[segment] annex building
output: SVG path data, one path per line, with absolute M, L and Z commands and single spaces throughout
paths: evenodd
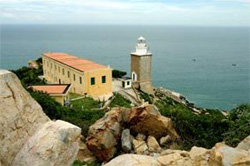
M 69 93 L 71 85 L 69 84 L 50 84 L 48 85 L 34 85 L 29 87 L 36 91 L 40 91 L 44 93 L 46 93 L 51 96 L 51 98 L 55 99 L 55 100 L 63 106 L 67 104 L 69 100 Z
M 108 97 L 112 95 L 112 70 L 110 67 L 102 65 L 83 59 L 65 53 L 57 52 L 48 52 L 43 54 L 42 58 L 43 62 L 43 70 L 45 78 L 49 84 L 71 84 L 71 92 L 80 94 L 84 95 L 88 95 L 94 98 L 102 99 Z

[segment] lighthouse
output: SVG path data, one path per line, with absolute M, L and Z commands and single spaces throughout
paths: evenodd
M 131 56 L 131 71 L 132 83 L 134 87 L 139 89 L 147 93 L 153 94 L 152 81 L 152 54 L 150 51 L 145 38 L 141 36 L 141 37 L 138 38 L 136 46 L 136 50 L 130 54 Z

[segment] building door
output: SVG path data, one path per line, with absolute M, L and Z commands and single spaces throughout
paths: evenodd
M 125 81 L 122 81 L 122 87 L 125 88 Z
M 59 79 L 59 84 L 61 84 L 61 79 Z
M 137 81 L 137 74 L 134 72 L 132 72 L 132 81 Z

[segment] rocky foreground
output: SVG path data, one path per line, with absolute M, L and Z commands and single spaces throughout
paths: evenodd
M 74 161 L 78 151 L 78 142 L 81 132 L 80 128 L 64 121 L 51 121 L 43 112 L 41 107 L 22 86 L 18 78 L 11 72 L 4 70 L 0 70 L 0 124 L 0 165 L 5 166 L 11 165 L 18 166 L 39 166 L 71 165 Z
M 207 149 L 194 146 L 190 152 L 181 150 L 176 150 L 168 149 L 163 145 L 168 143 L 168 147 L 180 138 L 179 137 L 172 125 L 171 119 L 162 116 L 154 105 L 142 105 L 141 107 L 129 109 L 119 108 L 115 108 L 105 114 L 105 116 L 92 125 L 89 130 L 89 135 L 86 142 L 87 146 L 100 161 L 107 161 L 114 157 L 115 154 L 121 155 L 108 162 L 105 166 L 125 166 L 134 165 L 175 166 L 219 166 L 223 165 L 228 166 L 234 165 L 241 166 L 246 166 L 250 165 L 250 135 L 246 138 L 235 148 L 230 147 L 222 143 L 218 143 L 211 149 Z
M 109 162 L 104 166 L 125 166 L 123 165 L 130 166 L 170 166 L 250 166 L 250 150 L 249 142 L 250 136 L 244 140 L 237 148 L 233 148 L 228 146 L 223 143 L 217 143 L 213 148 L 209 150 L 204 148 L 197 147 L 193 147 L 190 152 L 177 150 L 170 150 L 170 149 L 163 151 L 159 154 L 155 154 L 154 156 L 140 155 L 132 154 L 128 154 L 120 155 Z
M 129 109 L 117 107 L 106 113 L 104 117 L 95 122 L 89 129 L 88 137 L 85 144 L 80 140 L 81 128 L 60 120 L 52 121 L 44 114 L 41 107 L 22 86 L 17 77 L 11 72 L 4 70 L 0 70 L 0 149 L 0 166 L 7 166 L 11 165 L 18 166 L 28 166 L 32 165 L 37 166 L 65 166 L 71 165 L 76 159 L 93 160 L 96 158 L 107 166 L 133 166 L 137 165 L 168 166 L 198 166 L 202 165 L 207 166 L 218 166 L 222 165 L 229 166 L 233 165 L 238 166 L 246 166 L 250 165 L 250 135 L 246 138 L 235 148 L 230 147 L 222 143 L 217 143 L 213 148 L 209 149 L 194 146 L 190 151 L 176 150 L 171 149 L 175 142 L 179 140 L 179 136 L 173 126 L 170 118 L 162 116 L 154 105 L 145 104 L 140 106 Z

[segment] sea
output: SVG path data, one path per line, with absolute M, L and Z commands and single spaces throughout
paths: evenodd
M 137 38 L 141 36 L 145 37 L 153 55 L 152 68 L 153 85 L 156 87 L 163 87 L 180 93 L 193 103 L 198 107 L 215 109 L 230 110 L 241 104 L 250 102 L 250 32 L 249 27 L 202 27 L 180 26 L 118 25 L 1 25 L 0 42 L 1 42 L 0 63 L 0 68 L 7 69 L 17 69 L 23 66 L 27 66 L 29 60 L 36 59 L 42 56 L 42 53 L 50 51 L 64 52 L 102 64 L 111 66 L 112 68 L 125 71 L 130 72 L 130 53 L 134 51 L 137 40 Z

